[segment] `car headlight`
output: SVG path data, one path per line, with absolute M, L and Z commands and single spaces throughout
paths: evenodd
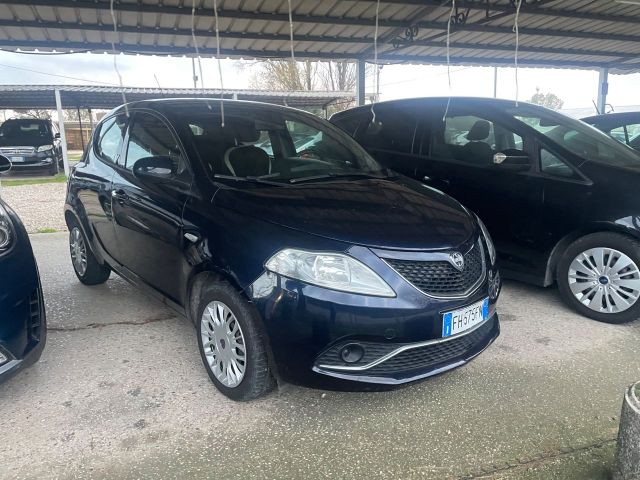
M 339 291 L 368 295 L 386 297 L 395 297 L 395 293 L 387 283 L 368 267 L 357 260 L 344 254 L 328 252 L 313 252 L 294 249 L 283 249 L 268 260 L 265 265 L 266 269 L 284 276 L 300 280 L 307 283 Z
M 479 224 L 487 246 L 489 253 L 490 260 L 492 265 L 495 264 L 496 258 L 496 250 L 493 242 L 488 230 L 485 225 L 480 218 L 476 214 L 476 218 Z
M 13 230 L 10 219 L 8 217 L 5 213 L 3 208 L 0 205 L 0 254 L 1 254 L 10 248 L 13 240 Z
M 54 148 L 53 145 L 42 145 L 37 148 L 37 152 L 45 152 L 53 149 Z

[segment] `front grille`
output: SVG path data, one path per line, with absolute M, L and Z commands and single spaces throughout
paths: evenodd
M 349 375 L 378 376 L 386 376 L 419 370 L 442 364 L 448 364 L 467 357 L 475 349 L 480 345 L 486 344 L 492 336 L 496 327 L 496 317 L 494 316 L 471 332 L 448 340 L 419 347 L 407 349 L 372 367 L 359 370 L 348 371 Z M 380 358 L 391 353 L 407 344 L 364 342 L 356 342 L 365 349 L 365 356 L 357 363 L 347 364 L 340 358 L 339 351 L 346 344 L 342 343 L 327 350 L 316 360 L 316 365 L 326 368 L 346 366 L 353 367 L 363 367 L 374 362 Z
M 28 156 L 33 155 L 35 151 L 35 147 L 10 147 L 8 148 L 0 148 L 0 154 L 5 155 L 11 155 Z
M 30 316 L 28 326 L 28 331 L 30 339 L 36 342 L 40 340 L 42 331 L 42 304 L 40 296 L 40 291 L 37 289 L 31 293 L 29 301 L 30 311 Z
M 448 261 L 421 261 L 390 259 L 384 259 L 388 264 L 410 283 L 422 292 L 431 295 L 445 297 L 459 296 L 467 294 L 472 288 L 478 284 L 483 277 L 485 268 L 483 250 L 479 239 L 464 256 L 464 266 L 461 272 Z
M 422 369 L 441 364 L 446 364 L 466 357 L 479 345 L 488 342 L 495 326 L 495 316 L 472 332 L 462 336 L 438 343 L 404 351 L 382 363 L 362 372 L 364 374 L 372 376 L 380 376 Z

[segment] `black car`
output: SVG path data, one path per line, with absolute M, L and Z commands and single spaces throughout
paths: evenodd
M 37 361 L 40 357 L 46 341 L 46 317 L 41 285 L 38 271 L 28 236 L 20 220 L 13 210 L 0 198 L 0 382 L 4 381 L 21 369 Z M 11 164 L 7 158 L 0 154 L 0 173 L 11 169 Z
M 224 101 L 224 119 L 217 100 L 175 100 L 143 101 L 113 110 L 98 126 L 81 162 L 74 168 L 69 182 L 65 213 L 70 232 L 71 259 L 79 281 L 90 285 L 106 281 L 111 271 L 144 288 L 195 323 L 203 363 L 216 387 L 232 399 L 247 400 L 267 392 L 278 378 L 309 385 L 359 388 L 406 383 L 462 365 L 485 349 L 500 333 L 495 304 L 501 286 L 490 236 L 474 215 L 448 196 L 412 180 L 392 176 L 349 137 L 325 121 L 302 111 L 260 103 Z M 317 143 L 295 147 L 297 134 L 315 138 Z
M 591 125 L 606 133 L 613 138 L 637 150 L 640 150 L 640 112 L 625 112 L 621 113 L 612 113 L 583 118 L 582 121 Z
M 441 190 L 473 210 L 484 220 L 496 243 L 501 271 L 505 276 L 543 286 L 557 284 L 564 300 L 579 312 L 597 320 L 616 323 L 636 319 L 640 314 L 640 198 L 637 194 L 640 177 L 640 155 L 594 128 L 548 109 L 523 102 L 477 98 L 454 98 L 447 107 L 447 98 L 429 98 L 394 101 L 348 110 L 334 115 L 331 121 L 353 136 L 383 165 Z
M 6 156 L 12 162 L 12 171 L 22 171 L 45 170 L 52 175 L 59 173 L 63 165 L 60 134 L 52 121 L 40 119 L 8 119 L 0 127 L 0 154 Z

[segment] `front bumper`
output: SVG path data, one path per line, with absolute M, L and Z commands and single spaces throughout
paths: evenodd
M 435 298 L 424 294 L 405 281 L 384 277 L 398 295 L 394 299 L 351 294 L 325 289 L 267 272 L 262 275 L 247 291 L 262 320 L 271 344 L 272 357 L 280 377 L 294 383 L 325 388 L 341 388 L 366 389 L 376 385 L 397 385 L 440 373 L 464 364 L 479 354 L 499 336 L 499 324 L 495 299 L 490 300 L 487 320 L 472 330 L 445 340 L 442 336 L 442 314 L 470 305 L 489 297 L 489 278 L 495 278 L 497 272 L 493 266 L 475 291 L 463 298 Z M 356 343 L 364 347 L 366 354 L 355 366 L 367 368 L 348 369 L 338 355 L 344 345 Z M 375 261 L 373 256 L 368 259 L 369 266 Z M 375 271 L 382 272 L 380 263 Z
M 56 160 L 54 155 L 52 154 L 45 157 L 33 155 L 34 156 L 25 156 L 23 162 L 18 162 L 12 163 L 11 171 L 22 171 L 31 170 L 46 169 L 51 168 Z

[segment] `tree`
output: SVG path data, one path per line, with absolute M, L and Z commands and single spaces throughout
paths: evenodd
M 545 94 L 540 91 L 540 88 L 536 87 L 536 93 L 531 97 L 530 102 L 539 105 L 555 110 L 561 109 L 564 104 L 564 101 L 558 97 L 558 96 L 551 92 Z
M 63 116 L 65 122 L 78 122 L 78 109 L 73 109 L 71 110 L 63 110 Z M 90 117 L 88 109 L 80 109 L 80 118 L 83 124 L 89 125 L 90 121 Z
M 50 110 L 40 109 L 26 109 L 24 110 L 15 110 L 13 117 L 16 118 L 27 118 L 42 119 L 51 120 L 52 116 L 52 112 Z
M 330 91 L 354 91 L 356 83 L 356 63 L 344 61 L 318 62 L 307 60 L 294 63 L 288 60 L 269 60 L 258 63 L 259 67 L 250 80 L 250 87 L 258 89 L 301 91 L 323 90 Z

